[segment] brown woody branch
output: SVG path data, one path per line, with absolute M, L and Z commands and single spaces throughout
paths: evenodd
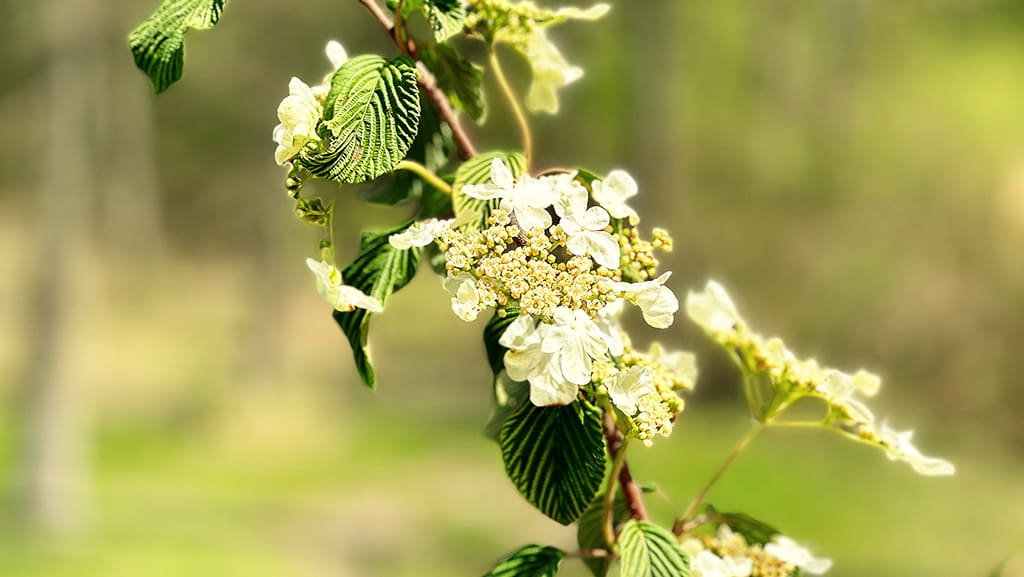
M 641 490 L 632 477 L 627 464 L 624 459 L 618 478 L 629 512 L 632 518 L 639 520 L 647 520 L 648 516 L 643 502 Z M 616 426 L 614 420 L 610 414 L 606 412 L 603 419 L 603 429 L 607 442 L 609 454 L 613 461 L 623 446 L 623 436 Z

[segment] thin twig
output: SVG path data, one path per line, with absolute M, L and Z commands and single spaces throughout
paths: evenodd
M 691 502 L 686 511 L 681 518 L 684 521 L 691 518 L 696 512 L 700 505 L 711 489 L 724 474 L 735 460 L 757 436 L 764 427 L 759 423 L 755 423 L 752 429 L 741 439 L 736 447 L 696 497 Z
M 418 83 L 441 117 L 451 129 L 453 137 L 458 148 L 460 157 L 465 160 L 477 155 L 477 151 L 466 133 L 448 99 L 437 83 L 435 76 L 422 61 L 417 60 Z M 391 19 L 374 0 L 357 0 L 366 7 L 396 43 L 402 51 L 411 57 L 416 58 L 416 45 L 411 39 L 407 39 L 402 47 L 402 41 Z

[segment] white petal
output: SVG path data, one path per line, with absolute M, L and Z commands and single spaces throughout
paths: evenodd
M 514 185 L 514 178 L 510 170 L 500 158 L 495 157 L 492 160 L 490 173 L 492 182 L 496 185 L 504 189 L 509 190 L 513 189 Z
M 604 208 L 594 206 L 585 211 L 581 220 L 581 224 L 584 229 L 591 231 L 600 231 L 610 224 L 609 214 Z
M 341 67 L 348 59 L 347 53 L 341 44 L 334 40 L 332 40 L 327 43 L 325 50 L 326 55 L 335 70 Z
M 595 262 L 610 269 L 617 269 L 620 265 L 620 248 L 618 243 L 610 233 L 602 232 L 588 232 L 586 236 L 591 254 Z
M 568 405 L 575 401 L 579 390 L 578 386 L 558 377 L 557 373 L 546 372 L 530 379 L 530 400 L 534 405 L 539 406 Z
M 546 229 L 551 226 L 552 222 L 551 215 L 544 209 L 533 208 L 525 205 L 515 204 L 514 212 L 518 223 L 522 230 L 530 230 L 536 228 Z
M 367 295 L 357 288 L 343 284 L 339 289 L 340 296 L 336 305 L 337 310 L 350 310 L 354 307 L 365 309 L 373 313 L 382 313 L 383 307 L 379 300 L 374 297 Z
M 660 286 L 637 295 L 637 303 L 641 310 L 645 321 L 654 328 L 667 328 L 672 324 L 675 312 L 679 309 L 678 300 L 672 291 L 666 287 Z

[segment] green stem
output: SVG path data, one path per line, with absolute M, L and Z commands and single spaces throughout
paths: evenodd
M 752 428 L 739 442 L 736 447 L 717 471 L 690 504 L 681 518 L 683 520 L 691 518 L 695 513 L 711 489 L 724 474 L 736 459 L 749 445 L 757 436 L 764 427 L 761 423 L 755 422 Z
M 612 466 L 607 480 L 605 493 L 604 514 L 602 520 L 602 526 L 606 542 L 609 547 L 614 547 L 615 543 L 614 522 L 614 504 L 617 481 L 620 474 L 625 463 L 626 444 L 624 439 L 618 451 L 614 456 Z
M 399 162 L 396 166 L 396 170 L 405 170 L 412 172 L 420 177 L 429 184 L 448 195 L 452 195 L 452 187 L 433 172 L 423 165 L 417 162 L 406 159 Z
M 821 421 L 770 421 L 764 424 L 770 427 L 795 428 L 821 428 L 827 425 Z
M 533 143 L 532 135 L 527 118 L 504 73 L 493 45 L 489 51 L 489 60 L 499 83 L 510 104 L 521 130 L 523 142 L 524 152 L 526 159 L 527 173 L 531 164 Z

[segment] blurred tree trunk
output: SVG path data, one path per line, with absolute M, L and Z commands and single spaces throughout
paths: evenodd
M 25 426 L 19 501 L 27 521 L 41 531 L 66 534 L 82 526 L 85 511 L 85 468 L 87 443 L 84 424 L 85 413 L 79 371 L 86 342 L 82 334 L 83 317 L 88 309 L 88 218 L 94 194 L 95 168 L 92 84 L 93 67 L 96 57 L 95 28 L 97 13 L 93 0 L 52 0 L 42 5 L 49 62 L 45 80 L 47 137 L 40 178 L 42 186 L 38 243 L 39 251 L 33 318 L 33 337 L 23 416 Z

